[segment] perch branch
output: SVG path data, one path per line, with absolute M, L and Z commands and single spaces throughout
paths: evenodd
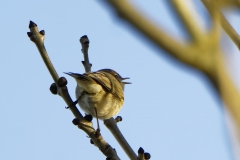
M 128 143 L 122 134 L 118 127 L 116 123 L 116 120 L 112 118 L 105 120 L 104 123 L 105 125 L 110 131 L 114 136 L 115 138 L 123 149 L 128 156 L 131 160 L 136 160 L 137 158 L 137 156 Z
M 45 33 L 43 30 L 39 32 L 37 26 L 34 22 L 30 21 L 29 27 L 31 31 L 27 33 L 31 41 L 33 41 L 37 47 L 49 71 L 55 83 L 53 86 L 58 87 L 54 90 L 58 91 L 55 93 L 58 93 L 65 101 L 76 118 L 73 121 L 74 124 L 87 133 L 93 142 L 100 150 L 105 156 L 110 157 L 111 157 L 111 160 L 120 160 L 120 159 L 117 155 L 116 151 L 105 141 L 101 135 L 97 134 L 96 130 L 92 127 L 92 123 L 84 119 L 82 115 L 74 104 L 69 94 L 67 89 L 66 82 L 63 78 L 59 78 L 59 77 L 51 62 L 49 58 L 46 50 L 44 46 L 44 37 Z M 61 82 L 65 82 L 65 84 L 63 83 Z
M 123 149 L 129 157 L 131 159 L 136 159 L 136 155 L 121 133 L 117 125 L 116 124 L 115 119 L 114 121 L 112 117 L 111 119 L 105 121 L 109 124 L 110 128 L 108 127 L 107 127 L 111 132 L 117 140 Z M 82 61 L 83 65 L 85 69 L 85 72 L 91 72 L 91 68 L 92 64 L 89 61 L 88 55 L 89 41 L 87 36 L 85 35 L 80 38 L 80 42 L 82 46 L 82 52 L 84 56 L 84 61 Z M 113 127 L 111 128 L 111 126 L 115 126 Z

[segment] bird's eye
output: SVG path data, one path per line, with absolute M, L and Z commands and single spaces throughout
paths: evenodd
M 121 77 L 116 73 L 115 73 L 115 77 Z

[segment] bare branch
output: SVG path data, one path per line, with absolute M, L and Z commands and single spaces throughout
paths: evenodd
M 43 60 L 51 75 L 56 85 L 55 87 L 57 87 L 56 89 L 58 94 L 64 99 L 68 106 L 72 105 L 73 103 L 73 102 L 68 92 L 68 90 L 66 86 L 60 87 L 58 85 L 59 76 L 58 75 L 50 60 L 44 45 L 44 37 L 45 33 L 43 30 L 39 32 L 37 26 L 34 22 L 30 21 L 29 27 L 31 32 L 28 32 L 28 35 L 31 41 L 33 41 L 37 47 L 41 55 Z M 74 115 L 75 117 L 79 118 L 83 118 L 83 117 L 76 107 L 77 106 L 72 106 L 70 109 Z
M 221 56 L 216 57 L 216 63 L 217 61 L 216 68 L 216 73 L 217 71 L 216 77 L 213 77 L 213 82 L 216 86 L 217 90 L 218 90 L 221 97 L 224 103 L 232 115 L 236 122 L 238 132 L 240 133 L 240 94 L 232 80 L 229 76 L 225 67 L 224 60 L 224 59 L 221 53 Z M 240 143 L 240 136 L 237 138 L 239 138 L 238 140 Z
M 58 93 L 65 101 L 76 118 L 76 119 L 73 120 L 73 123 L 88 134 L 88 135 L 94 143 L 100 150 L 105 156 L 109 157 L 113 160 L 120 160 L 120 158 L 118 157 L 116 152 L 103 138 L 92 126 L 92 123 L 84 119 L 82 115 L 77 108 L 71 98 L 68 92 L 66 84 L 68 84 L 67 83 L 66 79 L 62 77 L 60 79 L 52 64 L 49 58 L 45 48 L 44 45 L 44 31 L 42 31 L 38 32 L 38 30 L 37 26 L 34 22 L 30 21 L 29 27 L 31 32 L 27 33 L 31 41 L 33 41 L 36 45 L 53 79 L 55 83 L 51 85 L 51 89 L 52 93 Z M 86 47 L 85 42 L 83 48 Z M 89 65 L 89 60 L 88 63 Z
M 232 40 L 238 48 L 240 51 L 240 39 L 239 35 L 229 23 L 223 15 L 222 13 L 219 13 L 221 17 L 220 23 L 222 27 L 224 30 Z
M 104 121 L 105 126 L 109 129 L 114 136 L 115 138 L 121 146 L 125 152 L 131 160 L 136 160 L 137 158 L 137 156 L 128 143 L 122 134 L 118 127 L 116 123 L 116 120 L 112 118 L 108 119 Z
M 227 20 L 221 12 L 218 5 L 211 1 L 207 0 L 202 0 L 203 3 L 207 9 L 208 9 L 209 13 L 216 12 L 216 15 L 217 13 L 219 17 L 218 21 L 221 25 L 221 26 L 228 35 L 232 40 L 238 48 L 239 50 L 240 48 L 240 39 L 239 35 L 229 23 Z
M 168 35 L 165 31 L 160 28 L 157 27 L 146 18 L 138 11 L 126 0 L 117 1 L 115 0 L 109 0 L 101 2 L 108 2 L 111 6 L 115 8 L 116 11 L 120 17 L 126 20 L 145 36 L 160 47 L 170 54 L 175 58 L 189 65 L 195 66 L 195 62 L 201 54 L 199 53 L 190 46 L 188 46 L 184 45 Z
M 151 158 L 150 154 L 146 152 L 144 152 L 144 150 L 141 146 L 138 151 L 138 159 L 141 160 L 147 160 Z
M 79 120 L 80 119 L 74 119 L 73 122 L 73 124 L 78 125 L 78 128 L 81 129 L 87 133 L 90 138 L 92 143 L 99 148 L 99 149 L 105 156 L 110 158 L 111 156 L 111 160 L 120 160 L 120 159 L 117 155 L 116 151 L 107 143 L 101 135 L 100 132 L 97 131 L 93 128 L 92 123 L 87 120 L 83 119 Z
M 236 7 L 240 7 L 240 1 L 238 0 L 215 0 L 213 1 L 217 2 L 219 7 L 226 7 L 231 6 L 231 7 L 235 6 Z M 214 0 L 210 0 L 212 1 Z
M 57 83 L 57 81 L 59 78 L 59 77 L 49 58 L 46 50 L 44 44 L 44 39 L 45 31 L 43 30 L 39 32 L 37 26 L 34 22 L 30 21 L 29 28 L 31 32 L 28 32 L 28 36 L 30 37 L 31 41 L 33 41 L 36 45 L 44 62 L 52 77 L 55 83 Z M 30 34 L 32 35 L 29 35 Z
M 88 50 L 90 41 L 89 41 L 87 36 L 85 35 L 81 37 L 80 40 L 79 40 L 82 46 L 82 49 L 81 49 L 84 56 L 84 61 L 82 61 L 82 63 L 85 69 L 85 72 L 91 72 L 91 67 L 92 65 L 89 61 L 88 54 Z
M 213 19 L 213 25 L 210 33 L 204 35 L 207 42 L 195 44 L 195 43 L 185 46 L 181 44 L 163 32 L 161 28 L 157 28 L 142 15 L 132 6 L 128 2 L 127 0 L 115 1 L 117 0 L 107 0 L 108 3 L 116 10 L 120 17 L 126 20 L 144 35 L 163 49 L 170 55 L 182 62 L 187 64 L 200 70 L 209 77 L 213 85 L 217 90 L 222 99 L 227 106 L 230 112 L 233 116 L 236 121 L 239 132 L 240 130 L 240 95 L 237 89 L 232 80 L 227 73 L 224 62 L 223 57 L 220 46 L 219 47 L 220 29 L 219 24 L 217 23 L 220 18 L 219 14 L 217 14 L 216 10 L 210 10 L 210 14 L 212 15 Z M 195 35 L 195 31 L 190 31 Z M 214 4 L 218 2 L 219 1 L 214 1 Z
M 175 15 L 179 16 L 190 35 L 195 43 L 201 43 L 203 41 L 202 38 L 203 31 L 199 26 L 198 21 L 196 21 L 194 16 L 191 10 L 193 8 L 190 8 L 189 3 L 191 3 L 190 1 L 172 0 L 170 1 L 169 1 L 175 9 L 175 11 L 178 13 Z

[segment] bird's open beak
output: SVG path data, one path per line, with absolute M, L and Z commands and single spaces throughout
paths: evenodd
M 128 84 L 133 84 L 130 82 L 123 82 L 121 83 Z M 131 79 L 128 77 L 124 78 L 122 78 L 122 80 Z
M 120 78 L 123 80 L 129 79 L 131 78 L 127 77 L 125 78 Z

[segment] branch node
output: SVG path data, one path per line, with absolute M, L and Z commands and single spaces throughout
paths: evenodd
M 31 32 L 27 32 L 28 37 L 30 38 L 33 34 Z
M 88 35 L 85 35 L 80 38 L 80 42 L 86 45 L 89 45 L 90 42 L 87 36 Z
M 90 139 L 90 143 L 93 144 L 95 143 L 91 140 L 93 139 Z
M 39 33 L 44 36 L 45 35 L 45 31 L 43 30 L 42 29 Z
M 37 24 L 36 24 L 32 21 L 30 19 L 29 28 L 30 29 L 33 27 L 37 27 Z
M 144 154 L 144 150 L 141 146 L 138 151 L 139 154 Z
M 122 117 L 121 116 L 117 116 L 115 119 L 116 123 L 121 122 L 122 121 Z
M 85 115 L 84 118 L 86 120 L 89 122 L 92 122 L 93 117 L 91 116 L 93 115 Z
M 73 124 L 75 125 L 79 125 L 80 124 L 80 120 L 78 118 L 74 118 L 72 121 Z
M 92 64 L 90 63 L 88 64 L 84 62 L 86 61 L 82 61 L 83 66 L 90 65 L 88 66 L 92 67 Z
M 65 87 L 67 84 L 67 79 L 64 77 L 60 77 L 57 82 L 57 85 L 60 87 Z
M 52 83 L 49 89 L 50 89 L 51 93 L 55 95 L 57 95 L 58 91 L 57 86 L 55 83 Z
M 151 157 L 151 155 L 149 153 L 145 152 L 144 155 L 145 160 L 146 159 L 150 159 Z

